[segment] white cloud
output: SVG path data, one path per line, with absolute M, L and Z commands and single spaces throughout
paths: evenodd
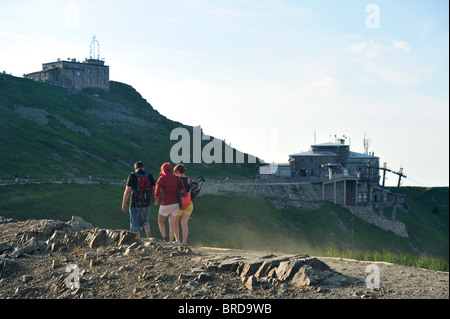
M 411 51 L 410 45 L 407 42 L 403 41 L 391 40 L 391 41 L 393 45 L 394 49 L 399 49 L 405 52 L 406 53 L 410 53 Z
M 397 50 L 400 50 L 404 52 L 409 54 L 411 52 L 411 48 L 408 42 L 400 40 L 391 40 L 391 45 L 384 45 L 380 43 L 371 40 L 367 41 L 364 41 L 358 44 L 354 44 L 350 46 L 350 51 L 356 54 L 361 54 L 365 55 L 368 59 L 377 59 L 381 58 L 387 54 L 391 53 Z
M 363 41 L 362 43 L 356 44 L 350 46 L 350 50 L 354 53 L 359 54 L 364 54 L 366 57 L 371 58 L 380 58 L 382 54 L 386 49 L 386 47 L 385 47 L 379 43 L 375 43 L 372 39 L 368 41 Z

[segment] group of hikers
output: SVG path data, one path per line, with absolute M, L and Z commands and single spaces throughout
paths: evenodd
M 147 237 L 151 237 L 148 219 L 152 194 L 155 198 L 154 205 L 159 205 L 158 224 L 161 235 L 164 241 L 186 244 L 188 233 L 188 222 L 193 209 L 193 204 L 190 191 L 194 183 L 193 180 L 185 175 L 186 169 L 183 164 L 178 164 L 172 169 L 171 163 L 167 162 L 162 165 L 157 183 L 150 173 L 145 171 L 143 161 L 139 161 L 134 164 L 134 172 L 130 173 L 127 180 L 122 203 L 122 211 L 127 213 L 127 203 L 129 198 L 130 231 L 135 232 L 138 240 L 140 237 L 140 230 L 143 229 Z M 169 221 L 169 236 L 167 239 L 166 232 L 165 221 L 167 216 Z M 181 242 L 180 238 L 179 223 L 181 219 L 183 238 Z M 189 198 L 182 204 L 182 198 Z

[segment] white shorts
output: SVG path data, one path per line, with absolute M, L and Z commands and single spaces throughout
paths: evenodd
M 159 214 L 160 214 L 166 217 L 170 215 L 171 216 L 177 216 L 180 209 L 178 202 L 177 204 L 167 205 L 160 205 L 159 210 Z

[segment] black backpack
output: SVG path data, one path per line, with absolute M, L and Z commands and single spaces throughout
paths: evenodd
M 135 202 L 137 207 L 142 207 L 149 206 L 150 204 L 150 198 L 152 193 L 152 189 L 151 182 L 149 177 L 149 173 L 142 174 L 142 175 L 136 172 L 137 173 L 133 173 L 137 178 L 137 183 L 135 195 Z
M 202 176 L 201 176 L 197 178 L 197 181 L 193 181 L 190 187 L 191 200 L 194 200 L 196 196 L 200 193 L 201 189 L 202 186 L 205 180 Z

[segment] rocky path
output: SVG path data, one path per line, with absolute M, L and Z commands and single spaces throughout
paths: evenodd
M 324 298 L 397 299 L 449 299 L 449 273 L 404 266 L 383 262 L 372 262 L 330 257 L 314 257 L 319 261 L 323 262 L 335 275 L 323 281 L 318 280 L 312 283 L 303 285 L 296 285 L 291 281 L 286 287 L 288 292 L 291 287 L 302 287 L 291 291 L 292 298 L 309 298 L 320 299 Z M 283 258 L 299 256 L 279 253 L 256 252 L 227 249 L 203 248 L 193 249 L 212 261 L 217 260 L 224 262 L 231 259 L 241 259 L 248 262 L 273 258 L 277 256 Z M 327 272 L 323 270 L 322 274 Z
M 184 246 L 165 242 L 154 238 L 135 240 L 133 234 L 124 230 L 110 230 L 96 228 L 76 216 L 70 221 L 40 220 L 16 221 L 0 217 L 0 299 L 200 299 L 357 299 L 449 299 L 449 274 L 445 273 L 385 263 L 376 263 L 334 258 L 312 257 L 304 255 Z

